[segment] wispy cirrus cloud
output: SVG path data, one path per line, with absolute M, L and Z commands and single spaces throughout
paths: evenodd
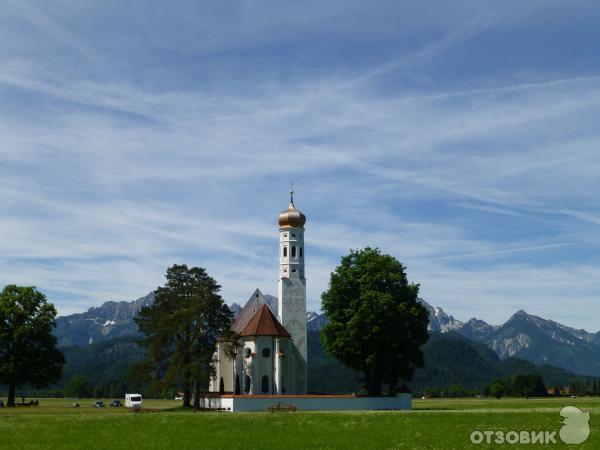
M 212 3 L 200 15 L 194 4 L 185 2 L 164 13 L 136 10 L 108 5 L 101 13 L 92 5 L 62 5 L 62 16 L 36 1 L 22 6 L 13 3 L 0 27 L 2 66 L 0 73 L 0 283 L 36 284 L 55 301 L 63 315 L 111 299 L 133 299 L 160 285 L 166 266 L 178 262 L 205 266 L 221 283 L 226 300 L 242 302 L 255 287 L 274 293 L 277 280 L 277 212 L 286 206 L 288 180 L 296 180 L 298 205 L 307 213 L 307 270 L 310 308 L 317 310 L 330 273 L 347 249 L 371 245 L 397 256 L 407 266 L 411 280 L 421 283 L 424 298 L 465 320 L 469 314 L 499 323 L 517 307 L 577 326 L 595 327 L 589 311 L 600 292 L 589 281 L 598 267 L 596 229 L 600 207 L 594 193 L 600 189 L 597 118 L 600 111 L 600 70 L 574 71 L 563 65 L 549 69 L 532 53 L 531 66 L 515 65 L 509 75 L 498 78 L 495 71 L 462 59 L 461 50 L 475 46 L 505 57 L 535 44 L 527 26 L 534 20 L 549 28 L 553 16 L 537 4 L 526 8 L 508 1 L 490 12 L 471 3 L 467 18 L 446 10 L 418 14 L 398 2 L 380 4 L 371 20 L 362 20 L 363 5 L 345 2 L 295 12 L 276 5 L 263 17 L 256 6 L 228 9 Z M 567 295 L 589 313 L 566 312 L 559 300 Z M 519 44 L 494 39 L 511 33 L 520 35 Z M 112 35 L 89 33 L 102 24 Z M 460 78 L 453 71 L 468 68 L 471 73 Z M 440 71 L 438 66 L 447 60 L 453 64 Z

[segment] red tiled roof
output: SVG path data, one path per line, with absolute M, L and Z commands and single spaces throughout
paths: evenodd
M 279 322 L 271 310 L 265 303 L 260 308 L 249 321 L 245 327 L 240 333 L 241 336 L 269 336 L 292 337 L 289 333 Z

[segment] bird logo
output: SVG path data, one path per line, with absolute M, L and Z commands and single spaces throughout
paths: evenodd
M 589 411 L 585 411 L 573 406 L 566 406 L 561 409 L 560 414 L 564 419 L 561 423 L 563 424 L 559 434 L 562 441 L 567 444 L 580 444 L 586 441 L 590 434 L 590 427 L 589 425 L 590 415 Z

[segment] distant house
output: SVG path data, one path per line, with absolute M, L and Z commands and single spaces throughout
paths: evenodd
M 562 387 L 558 388 L 559 390 L 558 394 L 557 394 L 556 389 L 556 388 L 552 387 L 547 389 L 547 391 L 548 395 L 552 396 L 556 395 L 569 395 L 571 391 L 569 386 L 564 386 L 566 387 Z

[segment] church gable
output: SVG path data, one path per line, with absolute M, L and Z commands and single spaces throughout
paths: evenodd
M 270 308 L 267 301 L 259 289 L 257 288 L 251 296 L 235 319 L 230 328 L 234 333 L 241 334 L 255 314 L 259 311 L 262 305 L 267 305 L 270 311 Z

